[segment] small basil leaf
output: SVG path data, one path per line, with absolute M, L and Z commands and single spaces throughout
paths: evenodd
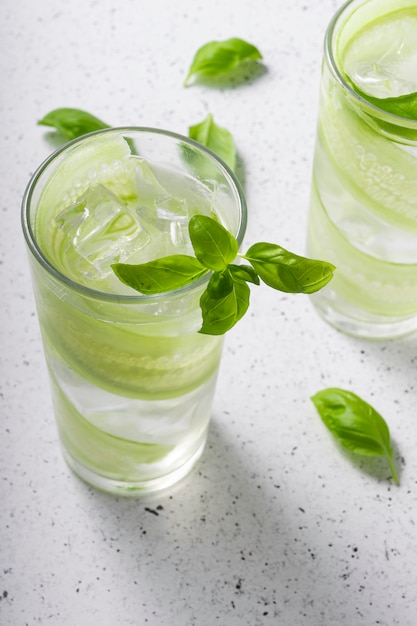
M 346 79 L 356 93 L 362 98 L 379 109 L 391 114 L 404 120 L 412 120 L 413 122 L 417 120 L 417 92 L 414 92 L 395 97 L 383 98 L 377 98 L 368 94 L 362 90 L 346 75 Z M 399 123 L 395 118 L 387 119 L 383 119 L 379 116 L 375 115 L 371 117 L 373 124 L 375 124 L 385 133 L 397 137 L 401 140 L 405 139 L 407 143 L 410 141 L 416 141 L 417 137 L 417 129 L 414 124 Z
M 232 291 L 233 287 L 233 279 L 230 273 L 228 267 L 227 269 L 220 272 L 214 272 L 210 278 L 207 288 L 208 295 L 209 297 L 219 299 L 227 296 Z
M 359 455 L 382 456 L 388 461 L 394 482 L 398 485 L 398 479 L 393 460 L 393 453 L 388 426 L 380 414 L 370 405 L 354 393 L 338 388 L 328 388 L 317 393 L 311 398 L 323 422 L 341 444 L 352 452 Z
M 232 275 L 234 280 L 241 280 L 252 283 L 258 285 L 260 284 L 260 280 L 258 275 L 252 267 L 248 265 L 239 265 L 229 264 L 228 268 Z
M 354 90 L 364 99 L 378 108 L 392 114 L 405 118 L 413 120 L 417 120 L 417 92 L 414 92 L 395 97 L 379 98 L 370 95 L 363 91 L 349 79 L 348 80 Z
M 244 315 L 248 309 L 250 297 L 250 291 L 248 286 L 245 282 L 237 281 L 232 281 L 232 290 L 224 296 L 223 286 L 220 282 L 216 284 L 218 277 L 213 274 L 205 291 L 202 295 L 200 301 L 200 306 L 202 311 L 203 323 L 199 332 L 203 334 L 215 335 L 219 335 L 223 334 L 232 328 Z M 212 280 L 213 284 L 209 285 Z
M 215 77 L 232 71 L 238 67 L 244 62 L 262 59 L 262 55 L 255 46 L 239 38 L 232 38 L 224 41 L 213 41 L 206 44 L 197 50 L 190 67 L 186 78 L 184 82 L 185 87 L 189 84 L 191 78 L 196 75 L 200 75 L 206 77 Z
M 193 257 L 185 255 L 173 255 L 142 264 L 130 264 L 116 263 L 111 266 L 116 275 L 123 283 L 144 294 L 151 295 L 178 289 L 196 280 L 202 276 L 207 272 L 207 268 L 201 265 L 198 260 Z
M 236 150 L 233 137 L 229 131 L 215 124 L 212 114 L 208 114 L 204 121 L 189 128 L 189 137 L 202 144 L 207 147 L 219 156 L 234 171 L 236 167 Z
M 190 219 L 189 226 L 189 233 L 196 257 L 199 261 L 209 269 L 216 271 L 220 271 L 226 268 L 226 266 L 234 260 L 238 251 L 238 242 L 220 223 L 213 219 L 202 215 L 195 215 Z
M 53 127 L 70 140 L 93 131 L 109 128 L 107 124 L 96 117 L 85 111 L 73 108 L 58 108 L 50 112 L 41 119 L 37 124 Z
M 333 276 L 334 266 L 327 262 L 309 259 L 292 253 L 277 245 L 269 243 L 257 243 L 251 246 L 243 257 L 250 262 L 261 279 L 269 286 L 284 292 L 309 294 L 319 290 L 327 284 Z

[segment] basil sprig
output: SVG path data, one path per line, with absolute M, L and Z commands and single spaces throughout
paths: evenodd
M 212 335 L 221 335 L 231 329 L 244 315 L 249 307 L 250 291 L 248 284 L 259 285 L 261 281 L 275 289 L 290 293 L 312 293 L 322 288 L 331 280 L 335 267 L 330 263 L 310 259 L 293 254 L 277 245 L 269 243 L 259 243 L 250 247 L 246 254 L 238 254 L 238 242 L 223 226 L 214 219 L 203 215 L 194 215 L 189 221 L 189 233 L 195 256 L 173 255 L 142 264 L 132 264 L 116 263 L 111 266 L 118 278 L 125 284 L 142 293 L 151 295 L 165 292 L 183 287 L 195 281 L 208 272 L 212 272 L 207 286 L 200 299 L 203 322 L 200 333 Z M 251 264 L 237 265 L 233 262 L 237 256 L 247 261 Z
M 317 393 L 311 398 L 323 422 L 333 435 L 345 448 L 358 455 L 375 456 L 383 456 L 388 461 L 393 480 L 398 486 L 399 482 L 393 459 L 393 450 L 391 445 L 389 429 L 384 419 L 374 408 L 354 393 L 338 388 L 327 388 Z
M 236 69 L 245 62 L 259 60 L 263 58 L 258 48 L 242 39 L 238 38 L 232 38 L 222 41 L 214 41 L 207 43 L 198 49 L 194 56 L 186 78 L 184 82 L 184 86 L 189 86 L 192 77 L 199 76 L 214 78 L 229 73 Z
M 49 126 L 54 128 L 68 139 L 71 140 L 75 138 L 91 132 L 104 129 L 110 126 L 93 115 L 83 110 L 75 108 L 58 108 L 51 111 L 38 121 L 39 125 Z

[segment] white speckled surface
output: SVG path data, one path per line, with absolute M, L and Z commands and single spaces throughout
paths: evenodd
M 251 313 L 228 335 L 207 449 L 195 471 L 173 491 L 145 500 L 114 499 L 88 488 L 68 471 L 58 447 L 19 216 L 21 196 L 31 173 L 55 144 L 35 121 L 58 105 L 85 108 L 113 125 L 132 124 L 164 127 L 184 134 L 211 111 L 216 122 L 233 132 L 244 167 L 250 215 L 246 244 L 271 239 L 303 254 L 315 127 L 322 40 L 327 23 L 340 1 L 214 0 L 99 1 L 3 0 L 0 6 L 1 219 L 0 238 L 1 305 L 0 540 L 0 625 L 5 626 L 47 625 L 68 626 L 253 626 L 273 624 L 283 626 L 414 626 L 417 622 L 417 376 L 417 337 L 382 343 L 368 343 L 341 335 L 318 319 L 307 298 L 253 290 Z M 335 446 L 308 398 L 327 385 L 345 387 L 366 398 L 386 417 L 394 440 L 401 487 L 393 487 L 384 461 L 353 462 Z M 195 50 L 206 41 L 239 36 L 257 45 L 264 54 L 266 72 L 245 86 L 227 90 L 195 86 L 183 89 L 182 82 Z

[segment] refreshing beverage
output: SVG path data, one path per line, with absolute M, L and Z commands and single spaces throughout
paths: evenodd
M 29 249 L 35 295 L 51 384 L 55 414 L 64 457 L 75 472 L 92 485 L 114 493 L 129 494 L 145 493 L 169 486 L 188 473 L 204 449 L 222 346 L 222 337 L 198 334 L 202 322 L 199 300 L 208 280 L 207 275 L 182 289 L 152 296 L 140 294 L 121 282 L 110 267 L 115 263 L 142 263 L 170 254 L 193 254 L 188 232 L 189 217 L 199 214 L 217 218 L 241 243 L 246 225 L 246 205 L 239 185 L 230 171 L 206 149 L 185 138 L 165 131 L 125 128 L 94 133 L 69 144 L 50 157 L 33 176 L 23 201 L 23 227 Z
M 326 35 L 321 84 L 320 106 L 314 164 L 308 234 L 308 253 L 331 262 L 337 267 L 334 278 L 326 288 L 312 297 L 312 301 L 324 318 L 339 329 L 351 334 L 371 338 L 395 337 L 417 330 L 417 2 L 409 0 L 353 0 L 342 7 L 331 22 Z

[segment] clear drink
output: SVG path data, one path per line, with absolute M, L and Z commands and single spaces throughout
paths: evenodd
M 55 414 L 63 453 L 70 467 L 88 483 L 113 493 L 130 494 L 146 493 L 171 485 L 188 473 L 202 452 L 205 444 L 223 339 L 197 333 L 202 323 L 199 301 L 207 276 L 190 286 L 164 294 L 144 296 L 122 284 L 111 271 L 112 262 L 140 263 L 171 254 L 193 254 L 188 235 L 188 219 L 197 213 L 216 217 L 242 242 L 246 223 L 246 205 L 236 178 L 213 155 L 190 140 L 171 133 L 149 129 L 115 129 L 90 135 L 71 143 L 50 157 L 37 171 L 29 184 L 23 203 L 23 227 L 29 249 L 37 307 L 51 383 Z
M 314 163 L 308 233 L 308 254 L 331 261 L 336 267 L 335 277 L 326 288 L 312 296 L 313 303 L 326 320 L 344 332 L 370 338 L 396 337 L 417 330 L 417 120 L 383 110 L 373 98 L 393 98 L 417 92 L 417 5 L 415 0 L 353 0 L 342 7 L 331 22 L 326 35 L 321 85 L 319 118 Z

